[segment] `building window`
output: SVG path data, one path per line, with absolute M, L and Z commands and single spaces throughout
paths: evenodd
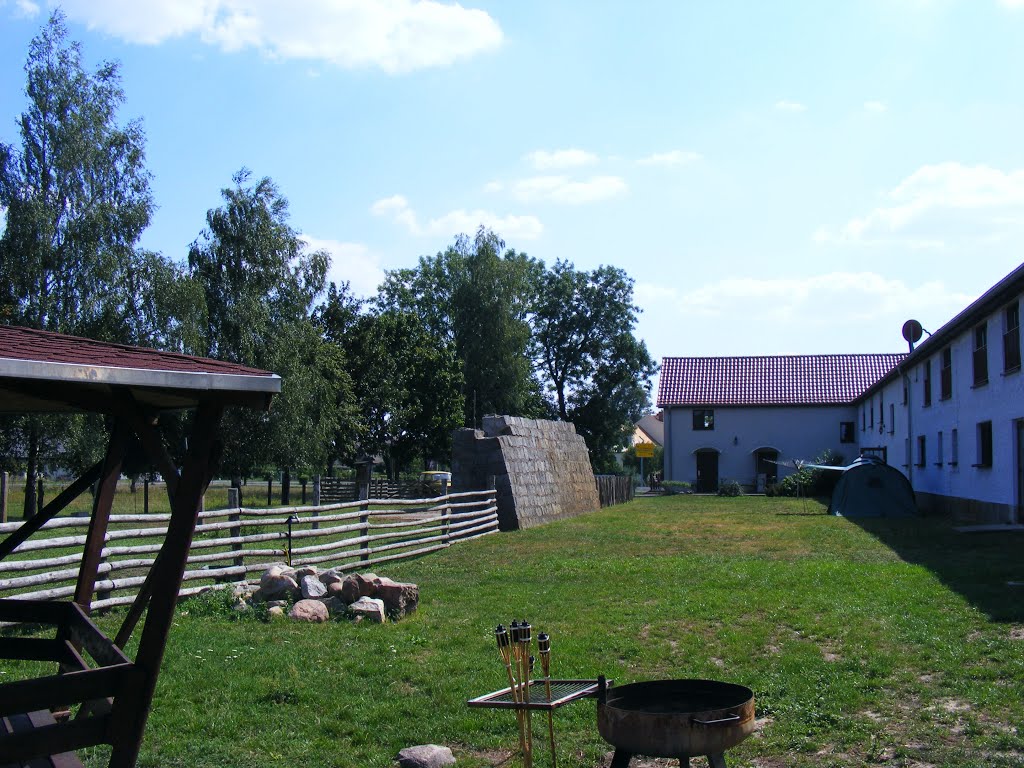
M 993 458 L 992 433 L 992 421 L 978 422 L 977 429 L 977 464 L 974 466 L 983 467 L 991 467 Z
M 884 419 L 884 392 L 879 392 L 879 434 L 882 434 L 884 431 L 885 417 Z
M 909 467 L 911 463 L 911 441 L 910 437 L 904 438 L 904 462 L 902 466 Z
M 926 463 L 926 437 L 920 434 L 917 438 L 917 450 L 918 454 L 917 459 L 917 467 L 924 467 Z
M 693 409 L 693 429 L 703 431 L 714 430 L 714 411 L 709 409 Z
M 931 405 L 932 399 L 931 362 L 930 359 L 924 362 L 923 385 L 923 406 L 927 407 Z
M 869 414 L 869 422 L 868 426 L 873 429 L 874 427 L 874 414 L 873 403 L 868 403 L 867 407 Z
M 854 436 L 854 422 L 850 421 L 840 422 L 840 443 L 853 443 L 855 439 Z
M 947 347 L 942 350 L 941 357 L 940 386 L 940 399 L 945 400 L 950 399 L 952 395 L 952 371 L 951 348 Z
M 987 324 L 982 324 L 975 328 L 973 334 L 973 384 L 975 387 L 984 385 L 988 383 L 988 363 L 987 340 Z
M 943 466 L 943 453 L 944 449 L 943 440 L 943 432 L 939 431 L 937 435 L 936 448 L 936 458 L 935 465 L 939 467 Z
M 1015 302 L 1004 309 L 1004 331 L 1003 340 L 1004 362 L 1004 372 L 1009 372 L 1019 370 L 1021 365 L 1020 336 L 1019 329 L 1019 303 Z
M 861 431 L 864 432 L 866 429 L 866 406 L 862 405 Z
M 907 406 L 908 402 L 908 385 L 907 380 L 908 379 L 904 378 L 903 385 L 903 397 L 902 404 Z
M 894 404 L 890 404 L 889 409 L 889 433 L 890 435 L 894 434 L 895 430 L 895 415 Z
M 950 464 L 952 466 L 958 466 L 958 430 L 954 428 L 951 431 L 951 439 Z

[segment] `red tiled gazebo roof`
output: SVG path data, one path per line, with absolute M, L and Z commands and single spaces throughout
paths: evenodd
M 281 390 L 281 378 L 270 372 L 235 363 L 101 341 L 15 326 L 0 326 L 0 411 L 55 409 L 63 402 L 65 407 L 90 410 L 100 399 L 79 391 L 75 401 L 60 398 L 54 390 L 73 384 L 92 388 L 93 395 L 119 387 L 131 391 L 135 397 L 158 409 L 192 407 L 199 400 L 215 394 L 226 402 L 269 405 L 270 397 Z
M 757 356 L 751 357 L 666 357 L 662 363 L 657 406 L 662 407 L 697 405 L 720 406 L 764 405 L 819 405 L 850 404 L 899 363 L 905 354 L 837 354 L 832 355 Z

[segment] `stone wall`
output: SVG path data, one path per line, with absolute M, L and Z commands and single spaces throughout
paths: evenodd
M 506 416 L 488 416 L 483 419 L 483 430 L 461 429 L 454 433 L 452 466 L 454 491 L 489 489 L 492 478 L 497 494 L 499 525 L 503 531 L 525 528 L 598 510 L 600 504 L 585 442 L 571 423 L 528 419 Z

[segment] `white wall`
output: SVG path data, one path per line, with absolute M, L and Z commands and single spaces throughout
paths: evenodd
M 923 406 L 923 359 L 909 370 L 909 408 L 903 405 L 903 384 L 899 378 L 859 405 L 857 420 L 858 435 L 863 445 L 878 444 L 888 447 L 888 462 L 910 478 L 914 491 L 1006 505 L 1022 505 L 1016 478 L 1017 455 L 1015 441 L 1016 421 L 1024 419 L 1024 371 L 1003 372 L 1003 313 L 1001 309 L 986 317 L 988 332 L 988 384 L 973 388 L 973 330 L 980 322 L 961 333 L 950 344 L 952 355 L 952 397 L 941 400 L 941 346 L 931 350 L 932 404 Z M 976 467 L 978 457 L 977 424 L 984 421 L 992 421 L 992 467 Z M 896 403 L 896 423 L 893 435 L 887 422 L 884 435 L 877 435 L 879 397 L 884 398 L 886 419 L 889 413 L 888 403 Z M 862 407 L 874 407 L 875 432 L 866 434 L 860 431 Z M 925 437 L 926 459 L 924 466 L 918 466 L 918 439 L 921 434 Z M 958 455 L 956 464 L 952 463 L 952 429 L 958 431 Z M 909 467 L 906 463 L 904 442 L 908 434 L 908 415 L 912 456 Z M 942 466 L 938 465 L 940 431 L 942 435 Z
M 857 444 L 840 444 L 840 422 L 856 420 L 857 409 L 852 406 L 804 406 L 714 407 L 715 430 L 700 431 L 692 428 L 692 407 L 665 408 L 666 445 L 665 450 L 665 480 L 696 481 L 696 449 L 713 448 L 719 451 L 719 478 L 735 480 L 751 486 L 755 479 L 755 452 L 762 448 L 773 448 L 779 451 L 779 460 L 812 460 L 826 448 L 841 454 L 847 462 L 852 461 L 859 453 Z M 794 470 L 780 466 L 778 478 L 782 478 Z M 859 433 L 859 421 L 855 428 L 855 438 Z

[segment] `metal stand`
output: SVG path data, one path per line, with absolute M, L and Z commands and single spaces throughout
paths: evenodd
M 610 768 L 628 768 L 634 754 L 617 747 L 611 763 Z M 727 768 L 724 753 L 715 753 L 706 755 L 710 768 Z M 690 755 L 679 756 L 680 768 L 689 768 L 690 764 Z

